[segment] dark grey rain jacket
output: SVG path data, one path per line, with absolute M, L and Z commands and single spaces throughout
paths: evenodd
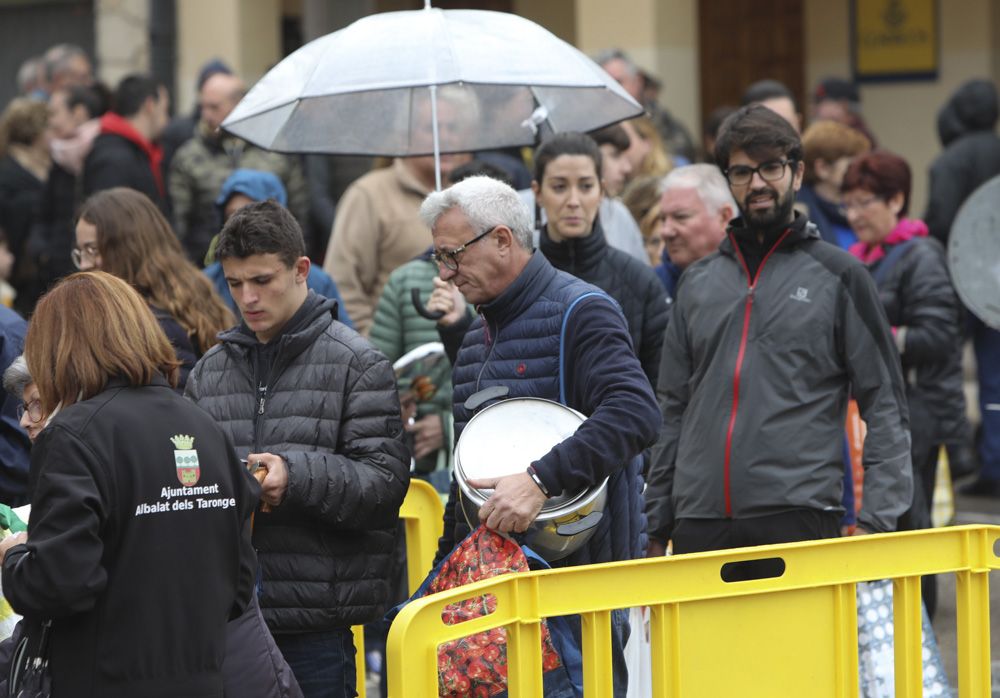
M 650 536 L 667 541 L 676 519 L 747 518 L 800 508 L 841 511 L 844 423 L 849 391 L 857 400 L 869 431 L 864 445 L 865 493 L 858 523 L 872 532 L 894 531 L 897 517 L 909 507 L 912 495 L 908 417 L 899 357 L 875 286 L 866 268 L 848 253 L 821 241 L 815 228 L 801 215 L 762 259 L 753 284 L 734 236 L 746 231 L 738 218 L 717 252 L 691 265 L 680 278 L 672 318 L 666 334 L 657 390 L 665 422 L 654 455 L 646 493 Z

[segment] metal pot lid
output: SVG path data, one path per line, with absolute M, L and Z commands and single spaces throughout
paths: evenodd
M 572 435 L 586 419 L 577 411 L 553 401 L 537 398 L 514 398 L 494 403 L 478 413 L 467 423 L 455 448 L 455 463 L 456 475 L 463 490 L 470 494 L 477 494 L 484 502 L 493 490 L 478 490 L 465 485 L 465 480 L 501 477 L 525 472 L 527 466 L 544 456 L 556 445 Z M 585 495 L 585 492 L 567 492 L 547 500 L 543 507 L 543 512 L 562 507 Z
M 1000 221 L 1000 175 L 986 182 L 968 197 L 957 214 L 949 235 L 948 261 L 954 286 L 963 303 L 984 323 L 995 329 L 1000 329 L 1000 237 L 996 234 Z

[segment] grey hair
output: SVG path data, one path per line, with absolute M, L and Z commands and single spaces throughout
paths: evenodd
M 738 209 L 725 178 L 717 166 L 710 164 L 700 163 L 679 167 L 669 172 L 663 179 L 660 185 L 660 194 L 672 189 L 685 188 L 694 188 L 711 214 L 715 214 L 724 206 L 729 205 L 735 216 Z
M 47 81 L 52 81 L 55 76 L 64 70 L 72 59 L 81 56 L 85 58 L 89 61 L 89 55 L 79 46 L 74 44 L 62 43 L 51 47 L 46 51 L 43 57 L 46 77 Z
M 626 72 L 631 77 L 638 76 L 640 72 L 639 68 L 631 58 L 621 48 L 611 48 L 600 51 L 593 56 L 593 61 L 602 67 L 613 60 L 620 60 L 624 63 Z
M 530 251 L 533 246 L 533 240 L 530 211 L 513 188 L 502 182 L 486 176 L 474 176 L 463 180 L 442 191 L 430 193 L 422 204 L 420 210 L 420 218 L 432 230 L 441 216 L 456 207 L 468 218 L 470 225 L 479 233 L 500 225 L 510 228 L 519 245 Z
M 18 397 L 22 396 L 26 387 L 34 381 L 28 369 L 23 353 L 17 357 L 3 373 L 3 385 L 4 389 L 9 395 Z
M 26 94 L 38 85 L 44 65 L 41 57 L 37 56 L 26 59 L 21 65 L 18 70 L 16 78 L 18 89 L 21 94 Z

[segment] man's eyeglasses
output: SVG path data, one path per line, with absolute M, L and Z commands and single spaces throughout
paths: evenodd
M 760 175 L 765 182 L 772 182 L 780 180 L 784 174 L 785 167 L 794 164 L 794 160 L 773 160 L 761 164 L 757 167 L 752 167 L 745 165 L 735 165 L 725 170 L 725 175 L 731 185 L 742 186 L 750 183 L 755 173 Z
M 93 264 L 99 256 L 99 251 L 95 243 L 87 243 L 81 248 L 74 248 L 71 252 L 71 258 L 74 265 L 77 269 L 81 269 L 81 265 L 85 259 Z
M 36 424 L 42 420 L 44 415 L 40 401 L 36 399 L 26 404 L 22 403 L 17 406 L 17 417 L 20 422 L 26 412 L 31 423 Z
M 495 230 L 497 226 L 493 226 L 457 248 L 450 251 L 444 251 L 436 250 L 431 254 L 431 258 L 435 263 L 452 271 L 457 271 L 459 267 L 458 256 L 462 253 L 470 246 L 474 244 Z

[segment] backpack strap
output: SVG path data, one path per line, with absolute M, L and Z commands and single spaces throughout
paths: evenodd
M 567 329 L 570 316 L 578 304 L 585 299 L 591 297 L 599 297 L 604 298 L 610 301 L 614 307 L 620 311 L 620 307 L 618 303 L 607 294 L 601 291 L 588 291 L 574 299 L 565 312 L 562 321 L 559 344 L 559 402 L 564 405 L 567 405 L 565 378 L 565 345 Z
M 888 277 L 891 270 L 916 243 L 919 238 L 915 238 L 903 242 L 892 247 L 886 255 L 877 265 L 871 273 L 877 285 L 881 285 Z

